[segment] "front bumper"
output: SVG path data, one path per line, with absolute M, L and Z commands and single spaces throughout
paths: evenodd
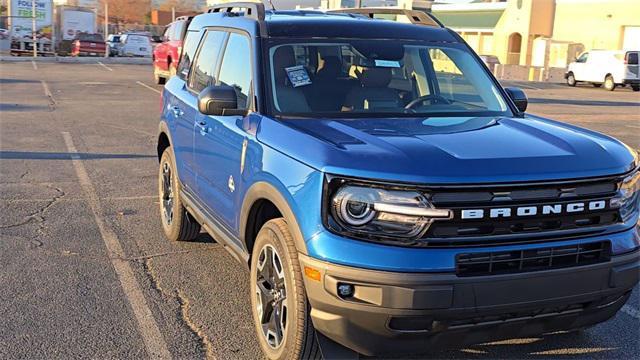
M 609 262 L 586 266 L 526 273 L 470 277 L 458 277 L 453 273 L 407 273 L 375 271 L 332 264 L 299 254 L 301 266 L 318 270 L 321 275 L 319 282 L 305 276 L 305 284 L 311 307 L 311 316 L 316 329 L 333 340 L 365 355 L 416 353 L 435 347 L 470 344 L 509 338 L 537 335 L 554 331 L 584 328 L 609 319 L 624 305 L 633 287 L 638 283 L 640 267 L 640 250 L 614 257 Z M 354 284 L 354 295 L 346 299 L 339 297 L 337 290 L 338 284 Z

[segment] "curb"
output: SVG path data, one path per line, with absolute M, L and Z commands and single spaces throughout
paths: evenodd
M 103 57 L 61 57 L 57 56 L 45 57 L 40 56 L 36 58 L 25 56 L 0 56 L 0 62 L 27 62 L 34 61 L 40 63 L 79 63 L 83 64 L 100 62 L 106 64 L 121 64 L 148 65 L 152 64 L 151 58 L 125 58 L 111 57 L 107 58 Z

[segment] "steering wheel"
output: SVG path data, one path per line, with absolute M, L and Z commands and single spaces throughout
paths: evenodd
M 410 110 L 417 106 L 415 105 L 421 104 L 428 101 L 432 104 L 451 104 L 451 101 L 439 95 L 432 94 L 428 94 L 428 95 L 421 96 L 409 102 L 404 108 L 408 110 Z

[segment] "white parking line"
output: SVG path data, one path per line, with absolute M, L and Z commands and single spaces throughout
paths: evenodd
M 32 60 L 31 62 L 34 69 L 35 70 L 37 71 L 38 69 L 38 67 L 35 61 Z
M 84 192 L 104 243 L 109 253 L 111 263 L 117 275 L 125 295 L 132 309 L 139 326 L 139 330 L 150 358 L 161 359 L 170 359 L 171 355 L 151 311 L 148 306 L 129 262 L 121 259 L 127 258 L 116 234 L 107 224 L 103 217 L 100 200 L 90 179 L 69 132 L 61 132 L 68 150 L 72 155 L 72 163 L 81 186 Z
M 41 80 L 41 82 L 44 92 L 45 96 L 47 96 L 50 100 L 53 106 L 54 104 L 55 106 L 56 102 L 52 94 L 49 89 L 49 88 L 47 84 L 44 80 Z
M 142 86 L 155 92 L 159 94 L 161 94 L 161 91 L 145 84 L 139 81 L 136 81 L 136 83 Z
M 107 66 L 100 61 L 98 61 L 97 64 L 101 66 L 107 70 L 109 71 L 113 71 L 113 69 Z

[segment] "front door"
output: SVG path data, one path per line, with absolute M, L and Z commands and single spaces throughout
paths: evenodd
M 198 119 L 200 130 L 196 135 L 194 154 L 197 166 L 198 193 L 209 209 L 214 212 L 228 229 L 238 229 L 239 198 L 237 194 L 242 193 L 241 169 L 242 157 L 244 156 L 243 145 L 248 136 L 242 127 L 243 117 L 239 116 L 207 116 L 201 115 Z M 252 91 L 251 70 L 252 72 L 250 39 L 241 33 L 230 33 L 220 67 L 219 74 L 215 84 L 230 86 L 236 90 L 238 109 L 247 109 L 251 108 Z

